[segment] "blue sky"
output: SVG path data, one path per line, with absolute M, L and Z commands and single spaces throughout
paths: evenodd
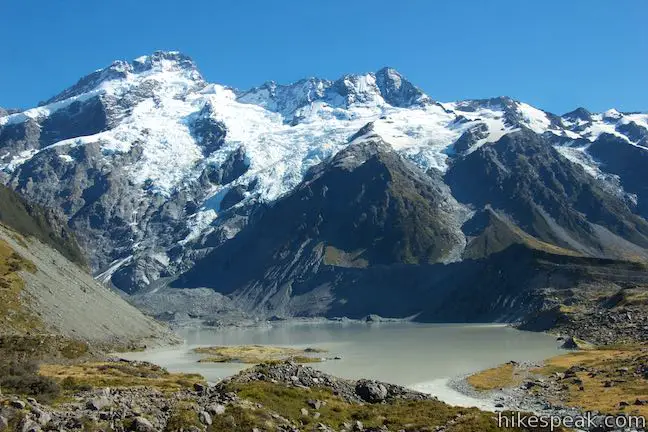
M 393 66 L 434 98 L 442 101 L 508 95 L 559 114 L 581 105 L 597 112 L 612 107 L 627 111 L 648 111 L 648 25 L 648 1 L 554 0 L 395 1 L 313 0 L 285 1 L 222 0 L 178 1 L 119 0 L 103 1 L 73 0 L 0 0 L 0 39 L 5 49 L 0 64 L 0 107 L 29 107 L 55 94 L 93 70 L 104 67 L 116 59 L 130 59 L 157 50 L 180 50 L 193 57 L 207 80 L 245 89 L 271 79 L 285 84 L 310 75 L 333 79 L 345 73 L 374 71 L 385 65 Z

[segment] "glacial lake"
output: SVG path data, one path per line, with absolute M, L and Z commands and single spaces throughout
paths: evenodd
M 290 322 L 257 327 L 213 329 L 186 329 L 178 332 L 186 340 L 184 345 L 119 355 L 132 360 L 144 360 L 158 364 L 173 372 L 201 373 L 209 382 L 215 382 L 250 366 L 243 364 L 197 363 L 200 356 L 191 352 L 194 347 L 203 346 L 256 344 L 305 348 L 309 347 L 327 349 L 328 353 L 321 355 L 328 357 L 338 356 L 342 358 L 308 365 L 339 377 L 355 379 L 370 378 L 401 385 L 432 394 L 453 405 L 474 406 L 487 409 L 492 408 L 490 402 L 470 398 L 451 389 L 447 384 L 449 380 L 509 361 L 540 361 L 562 352 L 555 337 L 542 333 L 524 332 L 502 325 L 385 323 L 329 322 L 324 323 Z

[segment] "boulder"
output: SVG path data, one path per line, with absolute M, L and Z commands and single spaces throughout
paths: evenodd
M 102 396 L 100 397 L 92 398 L 86 402 L 86 408 L 93 411 L 99 411 L 111 404 L 110 400 L 106 397 Z
M 577 350 L 581 348 L 577 342 L 573 337 L 568 337 L 566 338 L 565 338 L 563 343 L 561 346 L 562 349 Z
M 215 403 L 207 407 L 207 411 L 213 415 L 223 415 L 225 412 L 225 406 L 221 404 Z
M 156 432 L 156 428 L 152 425 L 150 421 L 143 417 L 136 417 L 133 422 L 132 427 L 132 431 L 137 432 Z
M 312 409 L 319 410 L 322 404 L 321 401 L 317 400 L 308 400 L 307 403 Z
M 27 419 L 25 419 L 22 423 L 21 427 L 20 427 L 19 431 L 24 432 L 40 432 L 42 431 L 41 426 L 37 423 L 31 420 Z
M 367 380 L 359 380 L 356 384 L 355 393 L 359 396 L 364 400 L 370 403 L 378 403 L 383 401 L 386 399 L 388 392 L 386 387 L 381 383 L 375 381 Z
M 52 418 L 50 414 L 38 408 L 33 408 L 32 412 L 36 420 L 41 426 L 45 426 L 50 422 Z
M 18 409 L 20 410 L 25 409 L 26 405 L 25 402 L 24 402 L 20 400 L 13 400 L 10 402 L 10 406 L 13 408 Z
M 207 426 L 211 426 L 212 424 L 212 419 L 211 415 L 207 412 L 205 411 L 201 411 L 199 414 L 199 419 L 201 423 Z

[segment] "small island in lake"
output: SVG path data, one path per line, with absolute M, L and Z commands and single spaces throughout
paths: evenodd
M 313 356 L 313 354 L 328 352 L 326 350 L 314 348 L 302 348 L 283 347 L 259 345 L 241 345 L 237 346 L 222 346 L 200 347 L 193 349 L 194 353 L 206 355 L 198 361 L 202 363 L 239 363 L 256 364 L 274 361 L 292 361 L 296 363 L 311 363 L 324 361 L 327 358 Z

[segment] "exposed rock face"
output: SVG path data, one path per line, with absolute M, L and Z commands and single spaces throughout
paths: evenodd
M 63 140 L 76 137 L 96 134 L 107 128 L 108 124 L 107 114 L 100 98 L 95 97 L 83 102 L 73 102 L 66 107 L 56 111 L 41 121 L 30 119 L 20 123 L 8 124 L 0 129 L 0 140 L 4 153 L 3 158 L 8 158 L 17 155 L 21 152 L 41 149 Z
M 629 143 L 625 140 L 613 135 L 607 134 L 603 134 L 588 147 L 588 151 L 594 158 L 600 162 L 605 170 L 618 176 L 624 189 L 628 192 L 636 195 L 636 202 L 637 210 L 644 218 L 648 218 L 648 180 L 645 174 L 648 163 L 648 150 Z M 648 129 L 642 129 L 644 135 L 648 133 Z
M 222 164 L 217 166 L 213 165 L 208 165 L 205 172 L 210 182 L 217 185 L 228 184 L 242 176 L 247 170 L 249 166 L 248 162 L 246 161 L 245 152 L 239 148 L 228 155 Z
M 455 142 L 453 147 L 457 152 L 461 153 L 465 153 L 472 149 L 478 141 L 485 139 L 488 135 L 488 127 L 484 123 L 480 123 L 465 131 Z
M 125 119 L 141 116 L 140 124 L 150 121 L 150 117 L 138 113 L 151 103 L 155 109 L 168 102 L 168 98 L 179 98 L 206 85 L 190 59 L 182 54 L 160 52 L 129 62 L 116 62 L 109 67 L 84 77 L 74 86 L 45 102 L 39 108 L 7 117 L 0 124 L 0 144 L 5 162 L 27 156 L 23 164 L 5 166 L 5 175 L 12 173 L 8 183 L 32 201 L 49 208 L 60 209 L 77 235 L 82 248 L 89 255 L 91 268 L 98 273 L 109 269 L 108 281 L 116 269 L 109 270 L 115 263 L 120 263 L 121 271 L 114 284 L 128 293 L 167 273 L 168 258 L 164 252 L 189 233 L 186 221 L 196 204 L 212 186 L 196 177 L 189 179 L 186 188 L 161 191 L 158 185 L 146 175 L 139 185 L 132 177 L 151 169 L 150 159 L 162 156 L 165 150 L 158 154 L 148 153 L 144 142 L 151 139 L 151 129 L 145 125 L 136 133 L 124 126 Z M 192 133 L 196 138 L 195 148 L 184 149 L 194 158 L 212 153 L 222 145 L 226 131 L 224 125 L 212 119 L 209 104 L 205 104 L 185 133 L 172 137 L 181 145 Z M 184 82 L 183 86 L 177 87 L 177 82 Z
M 233 239 L 220 246 L 173 285 L 180 287 L 204 286 L 237 296 L 236 301 L 248 308 L 272 311 L 285 306 L 290 294 L 290 286 L 300 281 L 306 281 L 319 272 L 322 265 L 338 267 L 364 267 L 384 264 L 452 261 L 463 247 L 463 236 L 460 230 L 461 209 L 450 196 L 438 176 L 427 175 L 395 153 L 377 137 L 353 144 L 330 161 L 312 170 L 298 189 L 253 217 L 255 221 Z
M 645 254 L 647 223 L 628 208 L 622 199 L 604 189 L 580 167 L 569 162 L 543 137 L 528 130 L 508 134 L 497 142 L 456 158 L 444 178 L 459 201 L 476 210 L 471 216 L 451 196 L 439 175 L 432 170 L 426 175 L 397 155 L 367 127 L 345 151 L 310 171 L 296 190 L 253 216 L 249 225 L 231 240 L 220 246 L 172 284 L 176 287 L 210 287 L 227 296 L 247 312 L 263 316 L 323 315 L 361 317 L 373 313 L 393 317 L 415 316 L 427 320 L 473 321 L 518 319 L 540 308 L 544 300 L 537 292 L 558 281 L 566 287 L 588 278 L 567 268 L 588 265 L 577 256 L 626 257 Z M 553 264 L 544 269 L 535 250 L 566 256 L 546 259 Z M 541 278 L 554 268 L 564 276 L 548 281 Z M 429 264 L 459 259 L 480 259 L 442 266 Z M 606 261 L 595 261 L 593 265 L 604 266 Z M 411 267 L 401 267 L 397 264 L 417 264 Z
M 566 349 L 572 350 L 576 350 L 580 348 L 579 344 L 578 344 L 574 338 L 570 336 L 571 337 L 567 337 L 561 346 L 561 348 Z
M 127 173 L 128 168 L 140 154 L 136 146 L 128 153 L 115 155 L 111 161 L 104 159 L 99 144 L 89 144 L 73 149 L 70 153 L 77 163 L 64 162 L 56 151 L 42 152 L 20 167 L 15 174 L 13 185 L 25 195 L 53 208 L 61 208 L 68 217 L 68 223 L 77 234 L 79 241 L 90 257 L 93 270 L 107 268 L 112 262 L 129 256 L 133 251 L 133 243 L 139 243 L 144 254 L 134 253 L 113 283 L 118 287 L 128 292 L 135 288 L 143 279 L 155 280 L 161 271 L 147 249 L 152 248 L 161 252 L 187 233 L 185 220 L 188 216 L 187 206 L 195 199 L 190 192 L 176 192 L 167 198 L 153 191 L 141 190 L 135 195 Z M 142 274 L 125 280 L 124 272 L 136 273 L 143 269 Z M 146 226 L 137 225 L 137 214 L 147 220 Z
M 574 122 L 580 121 L 585 122 L 592 122 L 592 114 L 585 108 L 580 107 L 572 111 L 563 115 L 562 118 Z
M 281 85 L 271 82 L 245 92 L 239 98 L 243 103 L 258 104 L 269 110 L 282 114 L 288 123 L 295 125 L 305 120 L 309 106 L 314 103 L 322 102 L 334 107 L 346 108 L 356 104 L 379 104 L 386 103 L 395 107 L 419 107 L 433 102 L 431 98 L 404 78 L 400 73 L 393 69 L 385 67 L 377 72 L 360 75 L 346 75 L 334 81 L 313 78 L 302 80 L 290 85 Z
M 380 70 L 376 74 L 376 84 L 386 102 L 394 106 L 401 107 L 408 107 L 417 104 L 423 104 L 431 101 L 431 99 L 407 80 L 394 69 L 386 67 Z
M 627 257 L 634 253 L 645 255 L 645 249 L 648 245 L 648 223 L 630 210 L 622 200 L 606 191 L 590 176 L 577 166 L 566 160 L 542 137 L 528 130 L 507 134 L 495 144 L 482 147 L 455 162 L 444 178 L 452 190 L 453 195 L 460 201 L 481 208 L 488 205 L 509 215 L 523 231 L 544 242 L 588 255 Z M 624 246 L 629 241 L 638 247 Z
M 221 148 L 224 143 L 226 134 L 226 126 L 221 122 L 213 118 L 213 112 L 211 104 L 207 103 L 199 113 L 192 126 L 193 132 L 203 150 L 203 155 L 208 155 Z

